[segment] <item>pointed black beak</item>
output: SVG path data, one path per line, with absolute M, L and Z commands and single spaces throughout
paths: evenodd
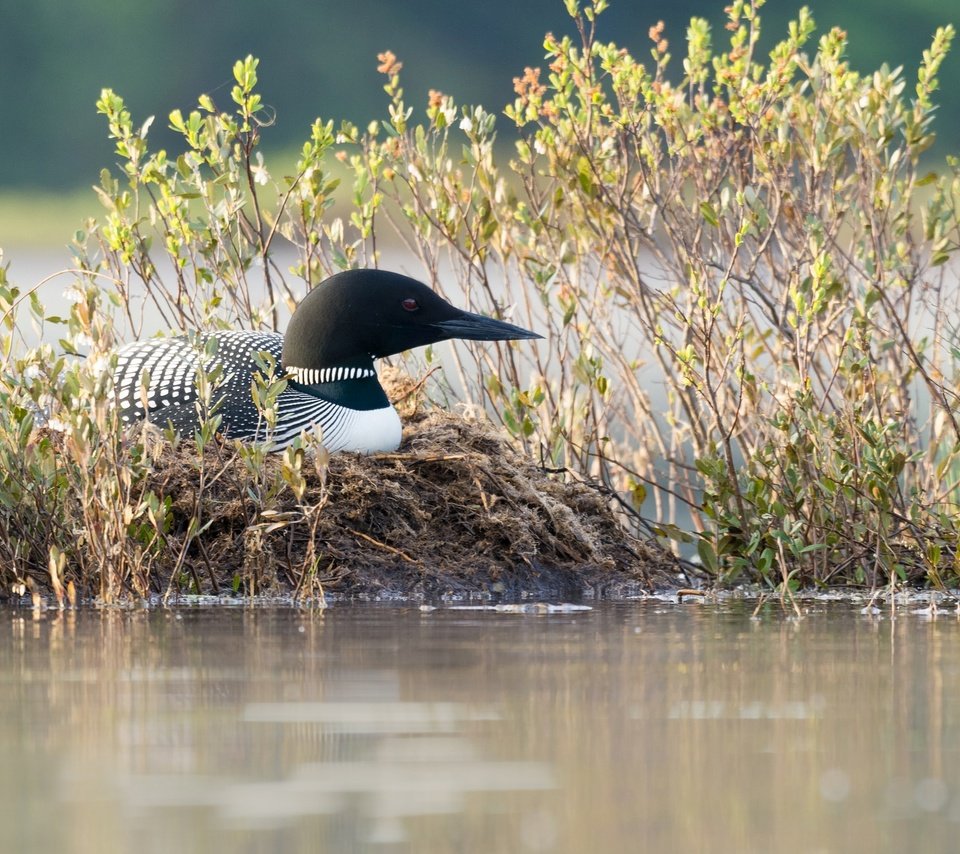
M 445 337 L 462 339 L 495 341 L 502 340 L 533 339 L 541 339 L 541 335 L 509 323 L 469 312 L 462 312 L 457 318 L 432 323 L 433 327 L 443 332 Z

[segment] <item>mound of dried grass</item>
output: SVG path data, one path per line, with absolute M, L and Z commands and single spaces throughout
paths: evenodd
M 210 525 L 188 551 L 182 568 L 202 590 L 222 591 L 237 580 L 254 593 L 307 592 L 321 584 L 325 591 L 348 595 L 529 594 L 538 596 L 622 594 L 664 585 L 676 570 L 671 557 L 655 545 L 631 537 L 618 522 L 605 499 L 595 488 L 550 474 L 516 451 L 487 422 L 434 409 L 424 416 L 407 412 L 403 445 L 398 453 L 365 456 L 343 453 L 330 458 L 328 466 L 304 464 L 307 488 L 301 503 L 286 489 L 266 516 L 250 497 L 249 474 L 236 456 L 210 451 L 205 490 L 199 492 L 195 449 L 165 450 L 150 484 L 158 494 L 172 496 L 175 524 L 169 538 L 173 552 L 193 512 Z M 269 468 L 281 465 L 273 456 L 265 463 Z

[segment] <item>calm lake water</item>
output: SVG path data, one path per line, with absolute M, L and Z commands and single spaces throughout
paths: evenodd
M 931 617 L 910 608 L 868 616 L 849 603 L 809 606 L 800 620 L 772 605 L 752 619 L 750 606 L 648 603 L 603 604 L 581 612 L 543 614 L 374 606 L 336 606 L 323 612 L 291 608 L 198 608 L 69 612 L 0 609 L 0 852 L 383 852 L 859 851 L 954 850 L 960 830 L 960 621 L 953 612 Z

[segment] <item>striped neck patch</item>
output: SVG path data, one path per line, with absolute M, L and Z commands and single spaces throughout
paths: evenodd
M 371 368 L 345 367 L 337 367 L 310 369 L 293 367 L 288 369 L 288 373 L 295 381 L 304 385 L 317 385 L 347 380 L 372 378 L 376 376 L 375 370 Z

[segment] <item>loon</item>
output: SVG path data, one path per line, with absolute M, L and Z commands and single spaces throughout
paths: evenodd
M 373 360 L 417 347 L 453 338 L 490 341 L 541 338 L 537 334 L 515 325 L 455 308 L 421 282 L 399 274 L 375 269 L 356 269 L 335 274 L 310 291 L 294 311 L 285 334 L 238 330 L 135 342 L 118 350 L 114 382 L 120 417 L 124 425 L 145 420 L 190 436 L 200 425 L 199 369 L 208 373 L 220 366 L 223 378 L 213 394 L 215 411 L 221 418 L 219 433 L 246 441 L 272 441 L 272 450 L 283 450 L 305 431 L 320 429 L 321 441 L 329 452 L 350 451 L 369 453 L 397 450 L 401 439 L 401 421 L 379 382 Z M 278 396 L 276 425 L 269 431 L 251 393 L 254 379 L 264 363 L 261 353 L 270 354 L 287 384 Z M 141 384 L 145 370 L 148 374 L 145 398 Z

